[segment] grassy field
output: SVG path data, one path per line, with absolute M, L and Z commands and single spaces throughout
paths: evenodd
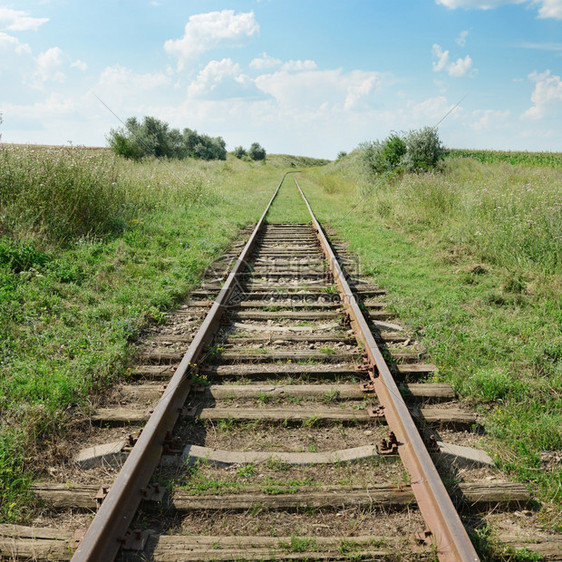
M 28 502 L 25 493 L 38 459 L 64 438 L 68 420 L 77 413 L 88 412 L 90 395 L 101 392 L 125 372 L 130 343 L 148 322 L 157 322 L 197 284 L 208 264 L 223 252 L 242 226 L 257 221 L 285 170 L 312 161 L 285 156 L 270 157 L 268 164 L 246 163 L 230 157 L 226 162 L 185 161 L 132 163 L 115 157 L 107 150 L 93 151 L 84 149 L 4 147 L 0 150 L 0 349 L 0 519 L 5 522 L 26 516 Z
M 26 520 L 28 502 L 25 493 L 39 457 L 65 436 L 68 421 L 76 412 L 88 412 L 91 395 L 109 387 L 126 369 L 129 344 L 147 323 L 161 321 L 165 311 L 175 306 L 198 282 L 206 266 L 226 248 L 242 226 L 256 221 L 285 171 L 303 169 L 298 179 L 320 219 L 334 228 L 359 255 L 363 269 L 386 288 L 393 308 L 417 333 L 440 368 L 439 380 L 451 382 L 462 397 L 481 412 L 486 432 L 482 442 L 507 472 L 533 485 L 547 504 L 545 526 L 560 526 L 561 472 L 555 456 L 562 450 L 562 308 L 562 208 L 560 196 L 562 168 L 480 161 L 474 158 L 447 158 L 443 170 L 433 174 L 396 176 L 388 180 L 365 177 L 357 152 L 326 166 L 306 168 L 316 161 L 288 156 L 268 156 L 267 163 L 246 163 L 230 157 L 226 162 L 126 162 L 103 150 L 0 148 L 0 414 L 0 520 Z M 306 221 L 306 212 L 296 200 L 290 175 L 269 220 Z
M 539 152 L 504 151 L 453 149 L 448 151 L 450 157 L 457 158 L 471 158 L 477 160 L 482 163 L 496 163 L 501 162 L 515 165 L 532 166 L 543 166 L 557 168 L 562 167 L 562 153 L 548 152 Z
M 365 177 L 361 172 L 357 153 L 328 167 L 306 171 L 300 180 L 321 220 L 331 224 L 360 256 L 362 267 L 386 287 L 398 316 L 410 325 L 424 341 L 433 360 L 440 366 L 438 380 L 452 383 L 459 394 L 482 414 L 486 431 L 482 443 L 504 470 L 539 490 L 540 499 L 549 503 L 548 527 L 560 529 L 562 424 L 562 231 L 562 170 L 497 163 L 487 164 L 471 159 L 448 159 L 442 172 L 422 175 L 406 175 L 388 180 Z

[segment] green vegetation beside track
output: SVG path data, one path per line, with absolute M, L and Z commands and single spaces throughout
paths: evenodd
M 0 520 L 24 521 L 30 504 L 24 493 L 35 469 L 44 469 L 69 432 L 69 421 L 88 414 L 92 398 L 126 373 L 129 345 L 146 324 L 158 322 L 197 285 L 207 265 L 224 251 L 241 227 L 256 221 L 285 171 L 303 169 L 298 179 L 320 220 L 342 236 L 360 257 L 362 269 L 388 290 L 388 299 L 401 320 L 415 330 L 440 368 L 438 380 L 451 382 L 462 397 L 481 412 L 486 432 L 481 441 L 503 468 L 516 478 L 538 485 L 540 499 L 548 504 L 546 527 L 560 526 L 562 426 L 562 243 L 561 168 L 483 162 L 473 158 L 445 158 L 441 171 L 424 174 L 395 173 L 390 176 L 366 176 L 357 151 L 323 167 L 311 159 L 268 155 L 266 163 L 246 162 L 230 156 L 226 161 L 124 161 L 104 151 L 2 147 L 0 157 Z M 289 176 L 269 220 L 307 221 Z
M 200 160 L 131 162 L 114 156 L 108 151 L 73 148 L 31 148 L 6 146 L 0 149 L 0 520 L 24 520 L 30 504 L 25 492 L 35 470 L 44 470 L 69 433 L 68 421 L 87 416 L 92 399 L 126 372 L 129 344 L 146 324 L 158 322 L 196 286 L 209 262 L 221 255 L 244 225 L 256 222 L 286 169 L 304 162 L 289 156 L 271 157 L 267 165 L 242 162 L 231 156 L 227 161 L 205 162 Z
M 477 160 L 482 163 L 497 163 L 501 162 L 514 165 L 535 166 L 542 166 L 556 168 L 562 167 L 562 153 L 558 152 L 534 152 L 512 151 L 477 150 L 457 149 L 453 149 L 448 151 L 449 156 L 455 158 L 471 158 Z
M 463 399 L 475 406 L 482 415 L 485 432 L 482 442 L 501 467 L 517 478 L 538 485 L 540 498 L 551 505 L 548 527 L 560 527 L 562 488 L 560 456 L 562 449 L 562 207 L 561 202 L 562 172 L 558 169 L 480 163 L 472 159 L 448 159 L 441 172 L 419 175 L 403 175 L 385 180 L 383 176 L 366 177 L 361 171 L 359 154 L 352 154 L 330 166 L 306 171 L 299 180 L 320 220 L 332 226 L 359 256 L 362 268 L 386 288 L 395 313 L 423 339 L 433 361 L 440 367 L 438 380 L 452 383 Z

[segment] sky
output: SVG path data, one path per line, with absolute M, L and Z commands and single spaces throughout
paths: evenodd
M 18 143 L 105 146 L 108 133 L 132 116 L 151 115 L 181 129 L 185 127 L 225 139 L 228 150 L 258 142 L 269 152 L 334 159 L 341 151 L 350 152 L 362 142 L 386 138 L 390 133 L 438 125 L 440 137 L 447 147 L 562 152 L 562 0 L 204 0 L 0 0 L 0 141 Z

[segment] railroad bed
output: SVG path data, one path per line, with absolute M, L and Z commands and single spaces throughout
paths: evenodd
M 0 526 L 0 554 L 14 558 L 70 560 L 88 560 L 121 560 L 406 559 L 478 560 L 458 513 L 469 528 L 488 510 L 521 509 L 532 501 L 525 487 L 498 479 L 488 455 L 478 449 L 478 417 L 458 403 L 450 385 L 431 382 L 436 367 L 425 359 L 423 347 L 385 306 L 385 292 L 356 271 L 355 261 L 338 242 L 327 252 L 325 235 L 313 216 L 308 224 L 267 224 L 265 212 L 259 224 L 209 271 L 202 286 L 161 326 L 152 328 L 140 344 L 128 379 L 92 412 L 90 432 L 61 479 L 54 477 L 33 487 L 49 513 L 59 512 L 58 528 Z M 559 544 L 543 542 L 542 553 L 555 552 Z M 443 498 L 438 488 L 444 486 L 435 466 L 447 484 Z

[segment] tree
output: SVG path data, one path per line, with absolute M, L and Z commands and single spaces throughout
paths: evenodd
M 255 142 L 250 146 L 250 148 L 248 152 L 248 156 L 253 160 L 257 161 L 266 159 L 266 151 L 259 143 Z
M 401 163 L 406 171 L 427 171 L 435 167 L 446 151 L 439 138 L 437 127 L 426 127 L 419 130 L 413 130 L 408 133 L 405 138 L 406 152 Z
M 247 156 L 247 152 L 242 146 L 238 146 L 233 150 L 233 154 L 236 158 L 241 159 Z
M 435 167 L 444 154 L 444 148 L 439 138 L 437 128 L 428 127 L 418 130 L 412 130 L 407 133 L 400 134 L 393 132 L 383 141 L 375 141 L 362 143 L 359 147 L 362 151 L 362 161 L 368 172 L 374 174 L 390 173 L 396 170 L 414 172 L 427 171 Z
M 145 116 L 141 124 L 134 116 L 126 120 L 124 127 L 111 130 L 108 136 L 108 141 L 111 149 L 117 154 L 132 159 L 138 160 L 145 157 L 168 158 L 183 159 L 187 157 L 201 158 L 207 160 L 215 159 L 226 160 L 226 144 L 222 137 L 211 137 L 207 135 L 199 135 L 196 131 L 186 128 L 181 132 L 177 129 L 170 129 L 169 124 L 153 117 Z

